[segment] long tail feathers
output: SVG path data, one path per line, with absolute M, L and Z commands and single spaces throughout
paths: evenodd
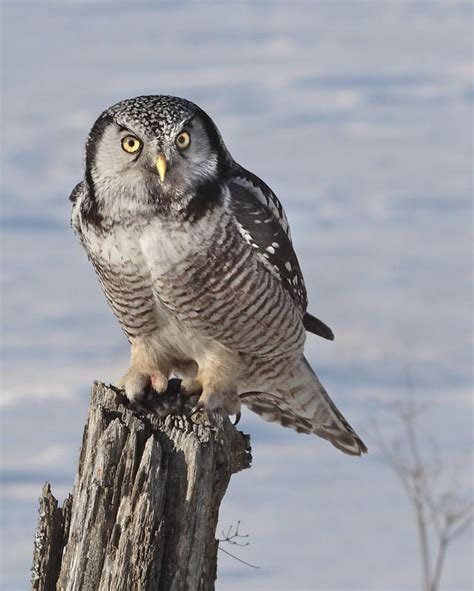
M 304 357 L 301 362 L 296 366 L 284 388 L 279 388 L 271 393 L 255 392 L 243 397 L 243 403 L 266 420 L 279 423 L 284 426 L 292 428 L 298 432 L 313 433 L 327 440 L 344 453 L 351 455 L 359 456 L 367 452 L 367 448 L 336 406 Z

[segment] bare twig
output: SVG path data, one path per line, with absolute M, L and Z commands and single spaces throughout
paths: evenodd
M 391 405 L 390 410 L 400 423 L 401 433 L 397 438 L 389 438 L 380 430 L 380 424 L 376 421 L 371 421 L 371 433 L 385 461 L 396 474 L 404 489 L 413 508 L 420 547 L 420 555 L 422 586 L 424 591 L 438 591 L 448 549 L 451 542 L 466 532 L 473 522 L 473 504 L 468 494 L 458 492 L 461 487 L 454 481 L 442 487 L 446 479 L 446 470 L 438 447 L 435 441 L 431 441 L 431 452 L 427 453 L 425 444 L 421 449 L 419 442 L 419 417 L 428 407 L 416 404 L 414 389 L 411 376 L 407 375 L 408 398 Z
M 238 561 L 247 566 L 255 569 L 259 569 L 260 567 L 252 564 L 238 557 L 220 546 L 225 542 L 235 546 L 244 547 L 249 545 L 249 541 L 243 542 L 239 540 L 250 538 L 248 534 L 241 534 L 239 531 L 240 523 L 240 519 L 236 526 L 230 525 L 226 533 L 222 530 L 222 537 L 217 540 L 219 544 L 218 548 L 223 552 Z
M 260 566 L 257 566 L 247 562 L 226 550 L 219 545 L 218 549 L 236 560 L 241 563 L 251 568 L 256 569 L 260 569 Z

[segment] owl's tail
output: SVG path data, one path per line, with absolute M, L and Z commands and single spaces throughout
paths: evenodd
M 329 441 L 337 448 L 347 454 L 359 456 L 368 451 L 366 446 L 346 420 L 329 396 L 304 356 L 300 363 L 296 365 L 290 377 L 286 382 L 284 388 L 279 388 L 271 393 L 256 392 L 243 395 L 242 403 L 268 421 L 277 422 L 286 427 L 292 428 L 298 432 L 313 433 Z

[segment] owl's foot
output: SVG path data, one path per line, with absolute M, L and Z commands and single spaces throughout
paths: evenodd
M 183 378 L 181 382 L 180 391 L 183 395 L 187 397 L 200 396 L 203 390 L 202 384 L 200 380 L 193 378 Z
M 240 409 L 241 407 L 240 400 L 236 392 L 230 391 L 208 391 L 203 392 L 198 401 L 191 411 L 191 415 L 202 412 L 209 416 L 219 413 L 230 415 L 236 415 L 236 420 L 233 424 L 237 424 L 240 419 Z
M 129 370 L 116 384 L 118 388 L 122 389 L 130 402 L 135 403 L 140 403 L 145 401 L 150 395 L 150 387 L 151 383 L 150 376 L 131 370 Z
M 155 392 L 159 394 L 162 394 L 166 392 L 168 388 L 168 379 L 162 372 L 155 371 L 150 377 L 151 384 Z
M 192 403 L 180 393 L 180 384 L 181 380 L 173 378 L 167 381 L 165 391 L 157 394 L 152 385 L 152 378 L 145 379 L 147 376 L 142 375 L 142 379 L 131 380 L 129 375 L 121 379 L 116 386 L 128 399 L 131 410 L 139 414 L 147 414 L 151 413 L 163 418 L 169 415 L 181 415 L 186 413 Z
M 143 403 L 151 400 L 156 393 L 161 394 L 165 393 L 168 388 L 168 380 L 166 376 L 160 372 L 156 371 L 149 375 L 130 368 L 120 381 L 117 383 L 117 387 L 124 390 L 126 396 L 132 403 Z

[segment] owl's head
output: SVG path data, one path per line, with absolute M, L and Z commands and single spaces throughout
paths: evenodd
M 195 200 L 202 201 L 207 194 L 209 199 L 217 198 L 216 183 L 225 176 L 232 160 L 213 121 L 204 111 L 190 101 L 172 96 L 159 95 L 155 96 L 143 96 L 119 102 L 102 113 L 91 130 L 86 147 L 86 180 L 99 208 L 110 213 L 114 211 L 135 211 L 151 207 L 164 214 L 184 211 Z

